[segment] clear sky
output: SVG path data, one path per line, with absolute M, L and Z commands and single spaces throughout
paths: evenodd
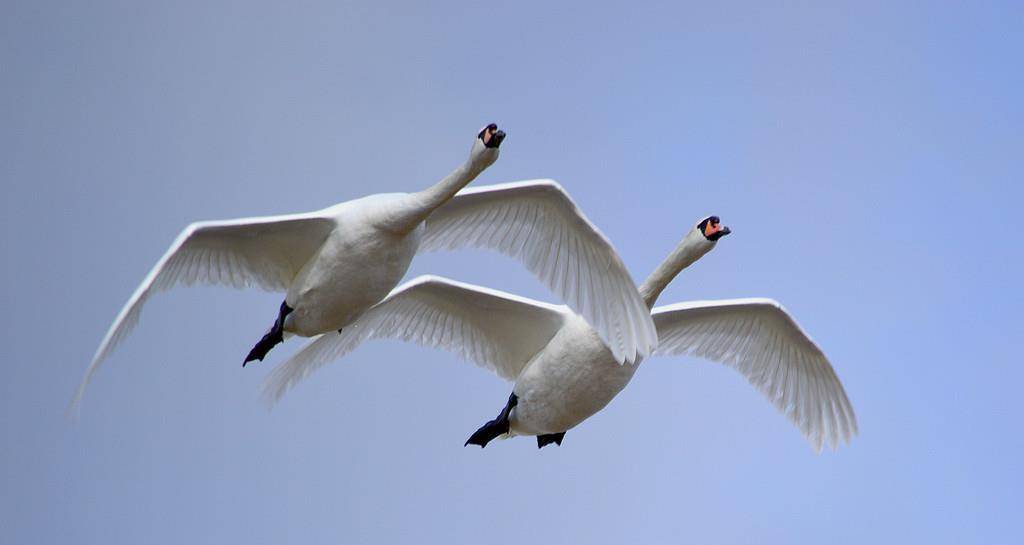
M 264 543 L 1009 543 L 1019 540 L 1022 479 L 1021 243 L 1024 10 L 1019 2 L 667 3 L 463 2 L 448 4 L 365 2 L 14 2 L 0 6 L 0 217 L 3 378 L 0 389 L 0 543 Z M 735 231 L 713 253 L 679 277 L 658 302 L 768 295 L 782 302 L 829 355 L 857 411 L 862 434 L 847 448 L 816 455 L 794 428 L 737 374 L 712 362 L 680 358 L 652 358 L 608 408 L 568 433 L 563 446 L 538 451 L 532 437 L 496 442 L 484 450 L 462 447 L 464 440 L 503 406 L 511 386 L 448 353 L 395 342 L 373 342 L 319 372 L 268 413 L 258 397 L 266 373 L 302 343 L 293 339 L 263 363 L 242 369 L 239 362 L 274 319 L 281 295 L 216 288 L 183 289 L 151 299 L 138 328 L 95 378 L 76 425 L 62 413 L 91 355 L 119 308 L 182 227 L 195 220 L 305 211 L 372 193 L 423 189 L 464 159 L 478 127 L 495 120 L 509 132 L 499 161 L 476 184 L 542 177 L 557 178 L 615 244 L 639 283 L 699 218 L 716 213 Z M 407 276 L 432 273 L 546 300 L 553 297 L 517 263 L 494 253 L 474 251 L 419 255 Z

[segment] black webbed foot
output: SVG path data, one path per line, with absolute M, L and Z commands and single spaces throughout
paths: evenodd
M 275 346 L 283 341 L 284 326 L 283 325 L 285 319 L 293 310 L 286 302 L 282 302 L 278 317 L 270 331 L 262 337 L 260 341 L 254 346 L 245 359 L 242 365 L 243 367 L 251 361 L 258 360 L 262 361 L 270 350 Z
M 509 415 L 511 411 L 518 403 L 518 397 L 512 392 L 506 405 L 495 419 L 488 422 L 471 435 L 464 445 L 475 444 L 483 448 L 492 440 L 509 432 Z
M 542 448 L 547 445 L 553 443 L 560 446 L 566 432 L 560 432 L 562 433 L 550 434 L 538 435 L 537 437 L 538 449 Z

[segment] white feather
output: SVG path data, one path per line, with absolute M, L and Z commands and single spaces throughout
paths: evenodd
M 858 433 L 857 422 L 850 402 L 831 365 L 821 350 L 790 316 L 780 304 L 770 299 L 753 298 L 717 301 L 694 301 L 653 308 L 653 317 L 661 340 L 656 354 L 691 355 L 717 361 L 736 369 L 796 425 L 816 450 L 820 451 L 826 439 L 833 450 L 841 440 L 849 444 L 850 438 Z
M 486 247 L 518 259 L 561 299 L 593 325 L 619 362 L 634 362 L 652 352 L 657 344 L 657 336 L 649 312 L 620 257 L 610 242 L 583 214 L 560 185 L 550 179 L 521 182 L 465 189 L 435 211 L 427 220 L 422 246 L 424 250 L 465 247 Z
M 532 357 L 542 349 L 561 327 L 565 316 L 564 307 L 553 306 L 493 290 L 432 276 L 422 276 L 398 287 L 386 298 L 341 332 L 324 334 L 313 340 L 269 376 L 264 387 L 265 396 L 270 403 L 276 402 L 285 392 L 319 367 L 348 353 L 368 339 L 394 338 L 452 351 L 507 380 L 515 380 Z
M 79 402 L 89 382 L 101 363 L 137 324 L 145 303 L 154 292 L 167 290 L 180 284 L 191 285 L 198 283 L 230 286 L 236 288 L 257 287 L 270 291 L 284 291 L 298 271 L 316 251 L 334 227 L 334 221 L 317 213 L 198 222 L 186 227 L 141 283 L 121 310 L 99 346 L 69 406 L 72 412 Z

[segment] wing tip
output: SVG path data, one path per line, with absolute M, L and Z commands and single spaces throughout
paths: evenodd
M 79 389 L 74 395 L 65 408 L 64 415 L 65 419 L 74 424 L 80 422 L 81 410 L 81 401 L 83 392 Z
M 100 364 L 105 358 L 112 347 L 112 343 L 109 343 L 105 340 L 98 349 L 84 375 L 78 385 L 71 399 L 68 403 L 65 409 L 65 417 L 72 421 L 77 422 L 80 416 L 80 409 L 82 401 L 85 392 Z
M 827 431 L 812 429 L 801 429 L 802 434 L 809 443 L 816 454 L 821 454 L 825 449 L 826 442 L 830 451 L 837 452 L 842 448 L 849 448 L 852 444 L 853 440 L 859 435 L 859 431 L 855 430 L 846 431 L 836 428 Z
M 260 402 L 268 412 L 274 409 L 282 397 L 284 392 L 269 382 L 266 382 L 262 388 L 262 391 L 260 395 Z
M 288 390 L 297 382 L 297 378 L 290 371 L 291 367 L 290 365 L 294 359 L 290 359 L 276 368 L 266 377 L 261 388 L 262 391 L 260 396 L 262 404 L 269 410 L 273 409 Z

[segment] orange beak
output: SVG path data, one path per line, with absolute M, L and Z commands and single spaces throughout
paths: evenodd
M 705 225 L 704 234 L 705 236 L 709 237 L 715 233 L 721 230 L 721 225 L 717 222 L 710 221 Z
M 720 222 L 711 220 L 707 222 L 704 227 L 704 236 L 710 240 L 715 240 L 731 233 L 731 230 L 727 227 L 721 225 Z

